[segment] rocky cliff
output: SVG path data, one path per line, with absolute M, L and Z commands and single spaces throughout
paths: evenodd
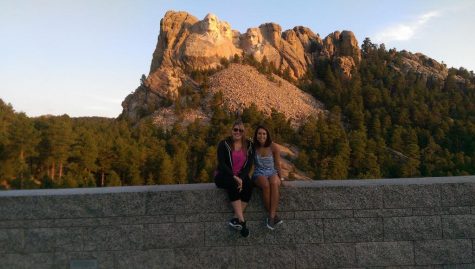
M 232 29 L 228 22 L 219 20 L 217 16 L 209 13 L 202 21 L 185 12 L 168 11 L 160 23 L 160 30 L 149 73 L 140 86 L 124 100 L 122 116 L 135 121 L 146 115 L 153 114 L 157 123 L 168 125 L 176 121 L 176 117 L 170 104 L 181 98 L 179 90 L 185 87 L 200 91 L 200 85 L 190 76 L 190 72 L 223 68 L 223 62 L 231 61 L 237 57 L 249 57 L 261 63 L 266 62 L 278 73 L 285 74 L 291 80 L 305 79 L 310 71 L 315 72 L 317 64 L 322 61 L 330 64 L 340 77 L 349 79 L 362 62 L 362 54 L 354 34 L 350 31 L 335 31 L 323 39 L 308 28 L 299 26 L 283 31 L 279 25 L 274 23 L 264 23 L 243 33 Z M 224 94 L 227 108 L 233 112 L 243 106 L 247 106 L 253 101 L 262 111 L 267 112 L 274 108 L 296 122 L 298 113 L 300 118 L 320 114 L 323 105 L 309 95 L 304 95 L 299 89 L 280 79 L 267 76 L 252 71 L 253 67 L 240 67 L 231 64 L 230 70 L 216 73 L 212 77 L 211 94 L 221 90 Z M 448 72 L 446 66 L 418 53 L 414 54 L 403 51 L 399 62 L 387 63 L 396 70 L 403 73 L 414 72 L 426 78 L 445 78 Z M 184 123 L 199 118 L 207 121 L 210 113 L 206 111 L 208 94 L 194 111 L 186 114 Z M 281 82 L 272 84 L 276 79 Z M 284 96 L 293 96 L 290 100 Z M 297 114 L 292 110 L 300 110 Z
M 266 23 L 254 28 L 250 28 L 244 33 L 233 30 L 227 22 L 221 21 L 213 14 L 208 14 L 204 19 L 200 20 L 185 12 L 168 11 L 161 21 L 157 45 L 153 55 L 150 72 L 141 86 L 123 101 L 123 115 L 133 120 L 137 120 L 143 115 L 143 111 L 153 112 L 161 118 L 170 118 L 172 113 L 170 108 L 165 108 L 161 104 L 164 99 L 176 100 L 179 96 L 179 89 L 186 84 L 195 85 L 186 70 L 206 70 L 219 67 L 223 59 L 230 60 L 236 57 L 250 56 L 259 62 L 266 61 L 278 72 L 288 74 L 291 79 L 301 79 L 318 60 L 326 59 L 331 61 L 337 69 L 346 77 L 351 77 L 351 73 L 357 66 L 361 58 L 361 53 L 354 34 L 348 31 L 336 32 L 322 40 L 319 35 L 314 33 L 308 28 L 300 26 L 283 32 L 280 26 L 274 23 Z M 264 86 L 275 88 L 277 94 L 263 99 L 254 97 L 254 102 L 265 102 L 257 105 L 267 112 L 273 107 L 292 119 L 296 119 L 295 112 L 287 113 L 284 108 L 294 108 L 301 103 L 295 99 L 292 104 L 285 103 L 285 97 L 279 102 L 275 98 L 291 92 L 295 95 L 297 88 L 290 90 L 286 81 L 284 87 L 275 87 L 270 83 Z M 249 71 L 249 68 L 238 68 L 234 66 L 235 79 L 219 79 L 219 75 L 215 77 L 213 87 L 222 90 L 226 97 L 230 94 L 224 81 L 234 81 L 232 88 L 236 89 L 240 84 L 237 69 Z M 304 107 L 303 112 L 299 117 L 303 117 L 318 113 L 323 106 L 310 95 L 305 95 Z M 254 95 L 260 92 L 256 84 L 247 90 L 245 86 L 240 85 L 243 93 L 252 90 Z M 227 103 L 237 103 L 247 105 L 251 102 L 238 99 Z M 197 117 L 206 118 L 202 111 L 197 111 Z M 242 94 L 247 97 L 252 99 L 252 95 Z M 236 106 L 230 105 L 230 109 L 234 110 Z M 255 71 L 255 77 L 260 75 Z M 255 96 L 270 96 L 263 94 Z M 250 81 L 259 81 L 251 78 Z M 163 119 L 158 121 L 165 123 Z

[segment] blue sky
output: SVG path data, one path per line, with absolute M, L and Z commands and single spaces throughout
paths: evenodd
M 354 32 L 360 44 L 366 36 L 377 43 L 385 43 L 387 48 L 405 49 L 412 52 L 421 52 L 448 65 L 475 70 L 475 62 L 473 26 L 475 22 L 475 1 L 407 0 L 366 0 L 302 1 L 298 0 L 276 1 L 260 1 L 242 0 L 238 1 L 186 0 L 128 0 L 0 0 L 0 98 L 13 105 L 16 111 L 23 111 L 29 116 L 36 116 L 45 114 L 79 116 L 97 116 L 116 117 L 121 113 L 121 101 L 138 86 L 142 74 L 148 74 L 153 52 L 156 46 L 160 20 L 167 10 L 186 11 L 201 19 L 208 13 L 215 13 L 220 20 L 228 21 L 234 29 L 244 32 L 248 27 L 255 27 L 266 22 L 274 22 L 280 24 L 284 30 L 300 25 L 307 26 L 323 37 L 336 30 L 350 30 Z

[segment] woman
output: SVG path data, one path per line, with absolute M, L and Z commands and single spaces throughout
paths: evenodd
M 273 143 L 268 129 L 263 126 L 258 126 L 255 131 L 253 139 L 256 153 L 255 154 L 255 168 L 253 176 L 253 179 L 256 185 L 262 189 L 264 205 L 268 213 L 268 217 L 266 219 L 266 225 L 269 229 L 274 230 L 276 226 L 283 223 L 283 222 L 276 214 L 279 201 L 279 189 L 282 177 L 280 163 L 280 153 L 277 145 Z
M 217 150 L 218 168 L 214 179 L 217 187 L 226 189 L 234 211 L 234 217 L 229 222 L 230 226 L 240 231 L 243 237 L 248 237 L 250 233 L 243 215 L 243 213 L 251 197 L 253 185 L 249 177 L 250 169 L 253 163 L 253 156 L 254 152 L 252 142 L 245 137 L 245 130 L 242 121 L 238 120 L 233 124 L 232 135 L 219 143 Z

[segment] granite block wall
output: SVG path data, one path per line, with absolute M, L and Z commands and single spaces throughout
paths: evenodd
M 475 176 L 463 177 L 364 180 L 284 182 L 279 213 L 285 223 L 272 232 L 264 226 L 265 215 L 261 200 L 261 193 L 256 189 L 246 213 L 251 234 L 250 238 L 243 238 L 226 224 L 232 213 L 225 192 L 209 184 L 80 189 L 9 191 L 0 192 L 0 269 L 53 268 L 83 269 L 104 268 L 118 269 L 129 268 L 327 268 L 475 268 Z

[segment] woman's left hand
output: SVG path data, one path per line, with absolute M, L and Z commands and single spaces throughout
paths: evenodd
M 242 190 L 242 186 L 243 182 L 242 179 L 236 176 L 234 176 L 234 178 L 237 184 L 237 188 L 239 192 L 240 191 Z

